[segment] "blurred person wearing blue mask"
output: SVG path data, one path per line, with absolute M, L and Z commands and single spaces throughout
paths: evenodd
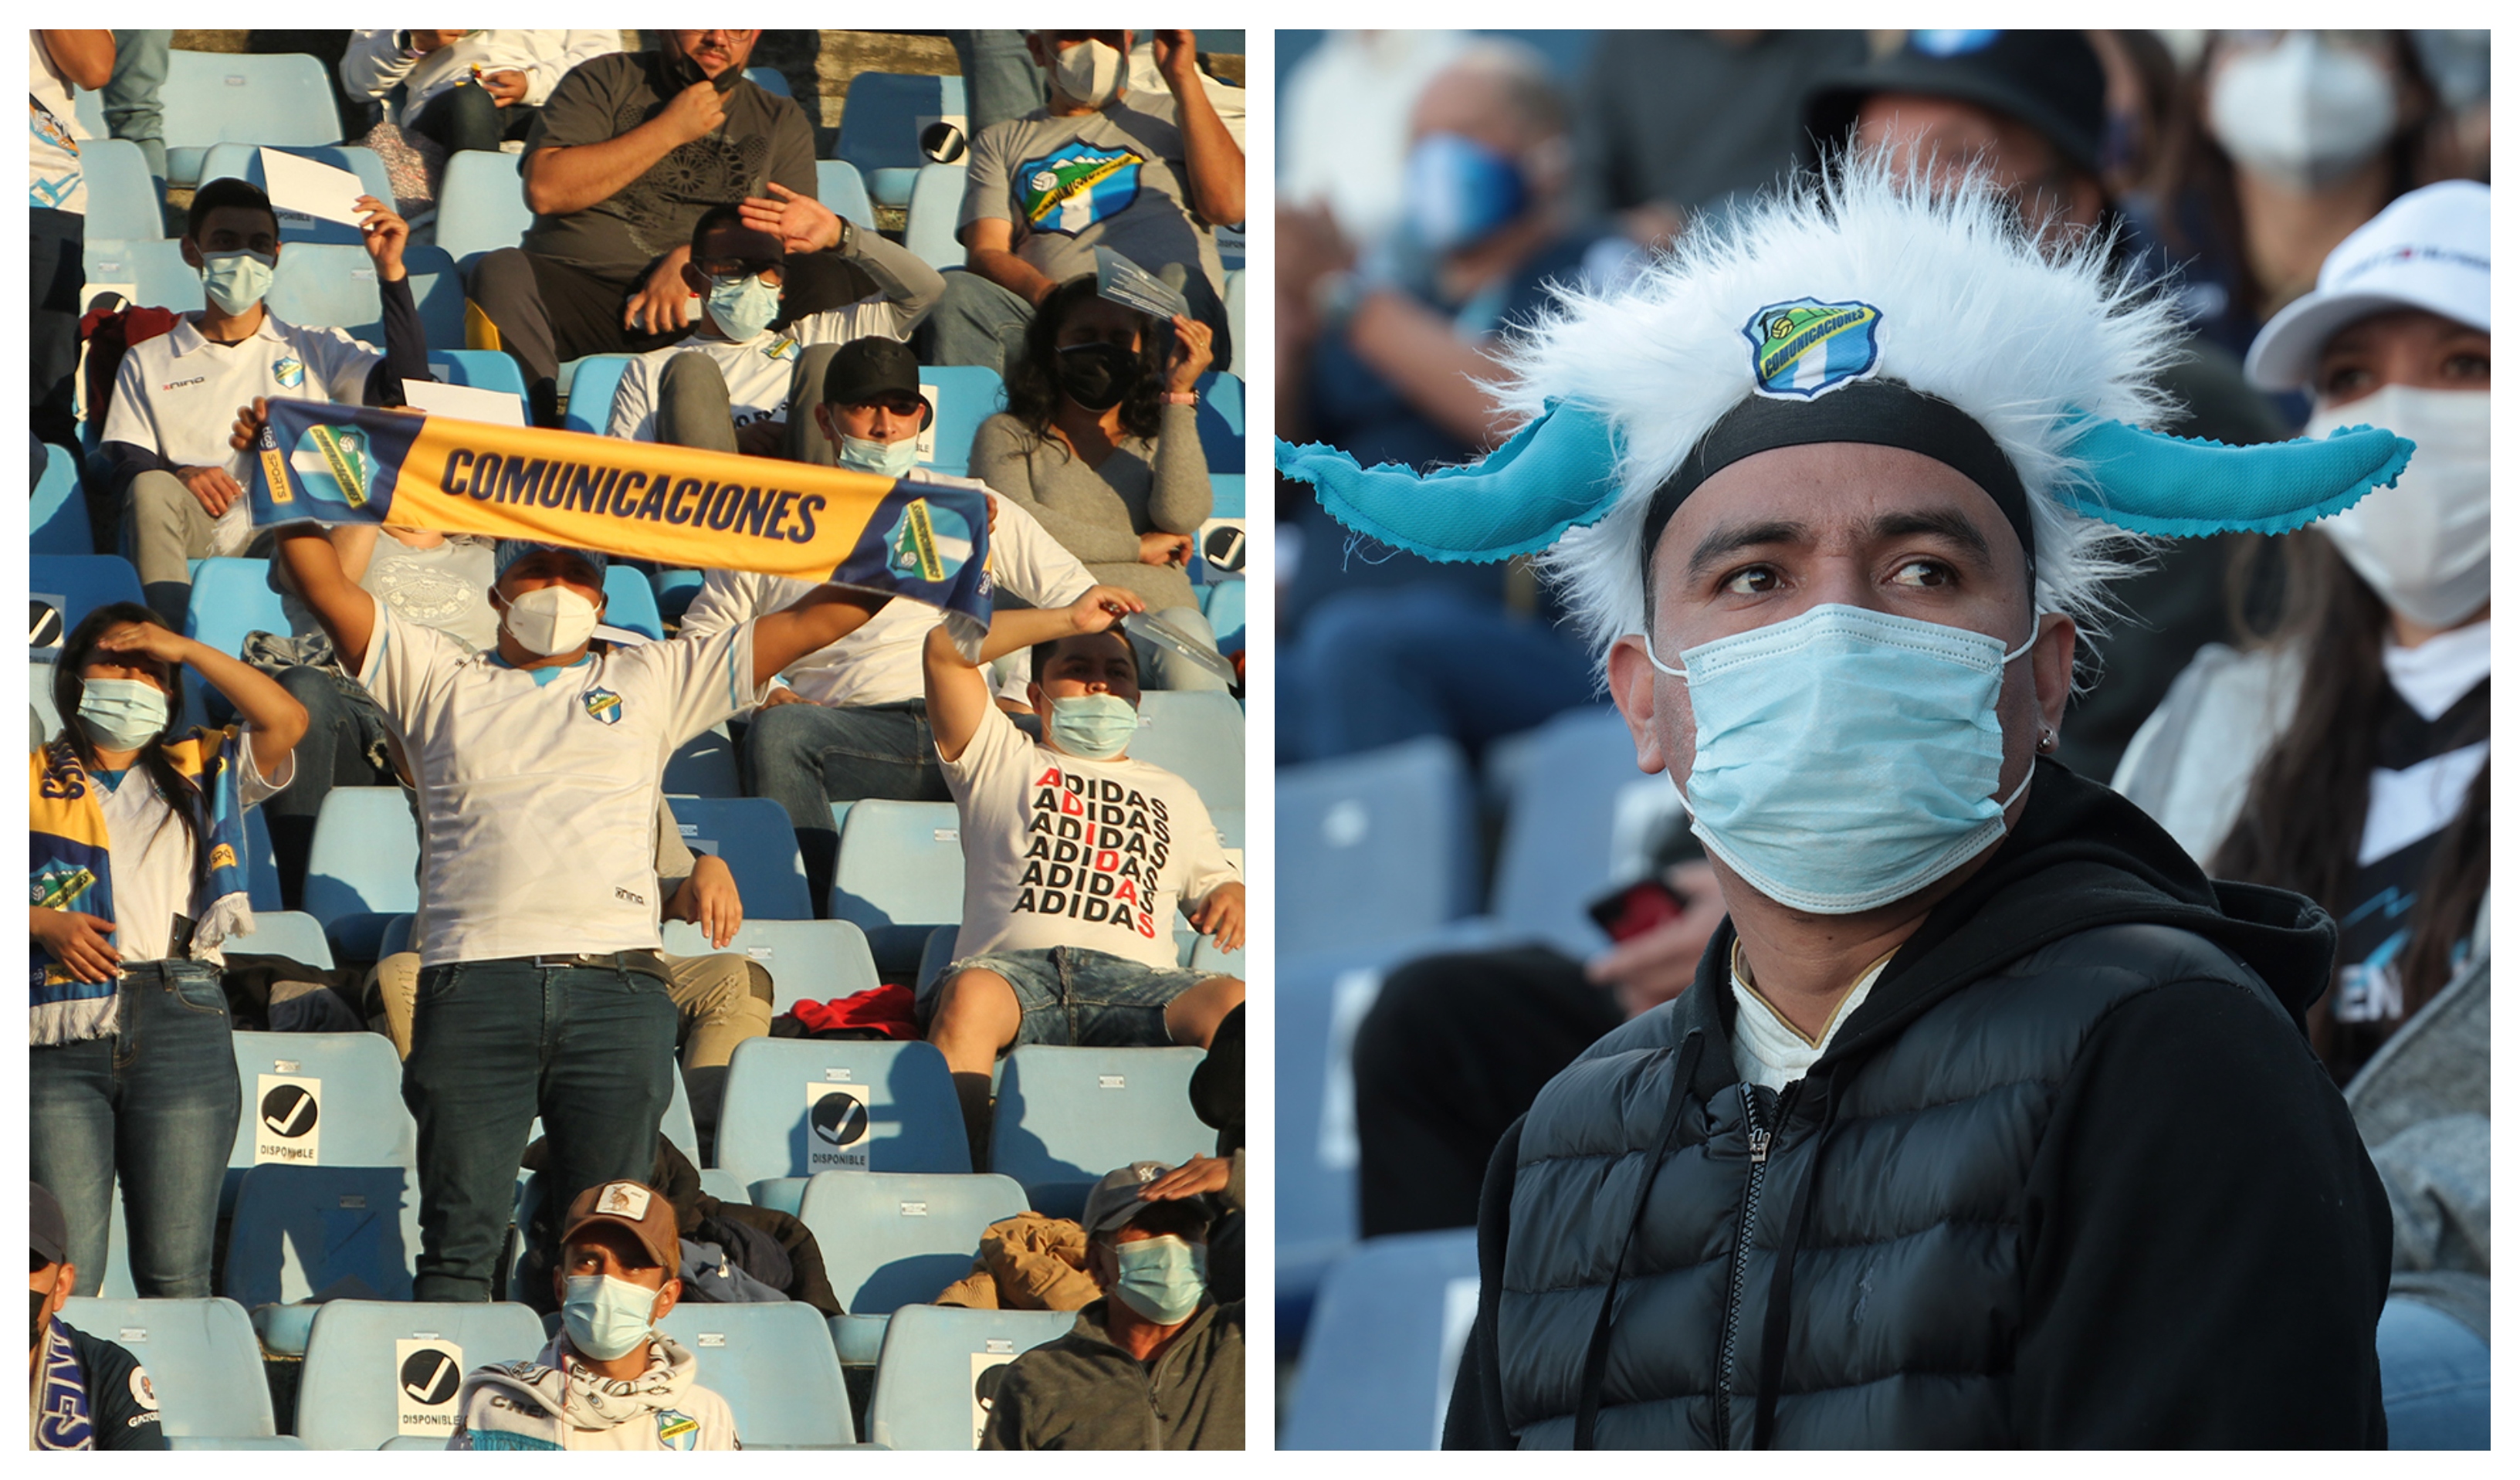
M 1243 1448 L 1243 1304 L 1216 1304 L 1206 1283 L 1210 1191 L 1222 1188 L 1224 1162 L 1198 1157 L 1177 1169 L 1155 1161 L 1138 1161 L 1106 1174 L 1089 1193 L 1081 1219 L 1087 1237 L 1087 1268 L 1104 1296 L 1080 1310 L 1071 1332 L 1023 1353 L 1006 1368 L 996 1386 L 978 1447 L 987 1450 L 1238 1450 Z

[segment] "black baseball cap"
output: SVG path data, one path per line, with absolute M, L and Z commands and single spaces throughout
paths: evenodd
M 1912 30 L 1899 50 L 1862 65 L 1822 75 L 1806 91 L 1803 112 L 1806 128 L 1822 150 L 1844 147 L 1865 100 L 1881 93 L 1904 93 L 1946 99 L 1979 107 L 2033 127 L 2069 164 L 2095 177 L 2106 124 L 2105 78 L 2098 56 L 2082 30 Z
M 833 355 L 826 371 L 824 396 L 826 404 L 836 406 L 853 405 L 898 395 L 919 400 L 924 410 L 922 428 L 933 423 L 935 409 L 921 391 L 921 367 L 909 346 L 900 341 L 876 335 L 847 341 Z
M 66 1218 L 55 1196 L 41 1183 L 30 1183 L 31 1253 L 45 1265 L 58 1265 L 68 1258 L 68 1236 Z

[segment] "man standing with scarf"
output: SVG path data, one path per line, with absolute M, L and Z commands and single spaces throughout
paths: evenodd
M 68 1260 L 68 1223 L 58 1202 L 42 1184 L 30 1184 L 31 1245 L 30 1450 L 168 1450 L 150 1377 L 140 1364 L 121 1345 L 79 1331 L 59 1317 L 73 1288 L 77 1269 Z

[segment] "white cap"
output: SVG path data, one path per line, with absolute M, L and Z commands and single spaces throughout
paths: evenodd
M 2279 392 L 2301 386 L 2313 377 L 2319 352 L 2334 334 L 2352 322 L 2381 312 L 2411 307 L 2426 310 L 2490 333 L 2490 189 L 2474 181 L 2452 180 L 2427 186 L 2401 197 L 2344 240 L 2324 260 L 2315 290 L 2283 307 L 2260 332 L 2245 360 L 2246 377 L 2259 387 Z

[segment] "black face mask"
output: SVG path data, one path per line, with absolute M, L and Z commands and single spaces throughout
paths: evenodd
M 662 48 L 664 75 L 678 92 L 703 80 L 709 81 L 722 96 L 742 79 L 743 67 L 731 67 L 714 78 L 709 78 L 697 61 L 674 45 L 669 39 Z
M 1137 389 L 1145 371 L 1136 352 L 1106 342 L 1067 346 L 1058 351 L 1055 374 L 1061 390 L 1080 407 L 1100 413 L 1119 404 Z

